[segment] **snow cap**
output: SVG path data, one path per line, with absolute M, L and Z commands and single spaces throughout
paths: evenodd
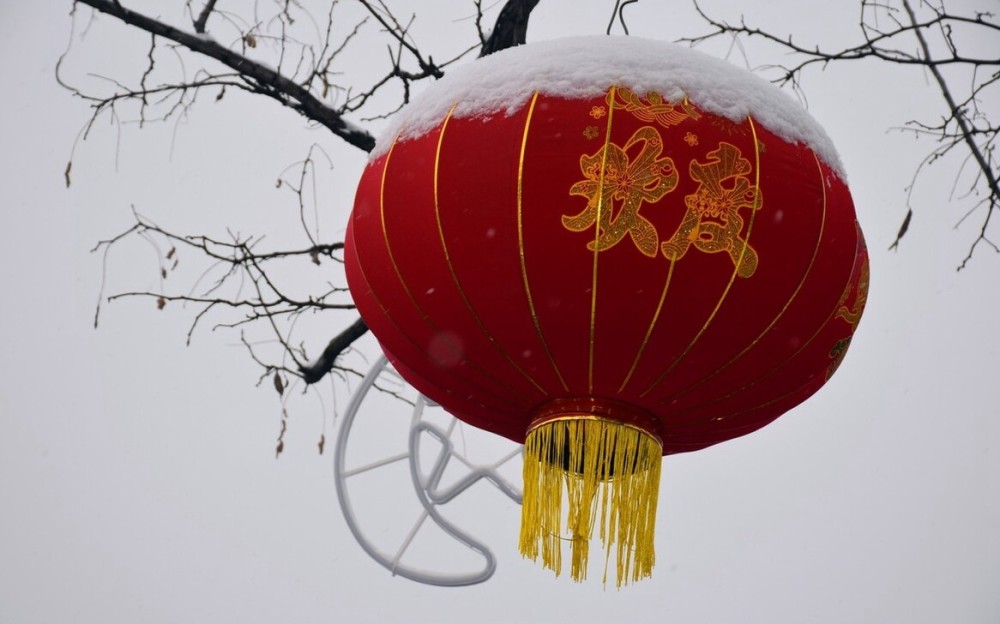
M 600 97 L 612 86 L 625 87 L 638 93 L 655 92 L 676 103 L 686 97 L 699 109 L 739 122 L 750 116 L 787 142 L 806 144 L 841 177 L 845 178 L 842 163 L 828 135 L 800 104 L 769 82 L 727 62 L 676 44 L 628 36 L 587 36 L 544 41 L 507 49 L 451 70 L 446 76 L 418 95 L 393 118 L 370 156 L 375 158 L 386 151 L 395 139 L 403 140 L 424 134 L 438 126 L 454 105 L 453 117 L 485 117 L 497 114 L 512 115 L 527 104 L 534 93 L 573 99 Z

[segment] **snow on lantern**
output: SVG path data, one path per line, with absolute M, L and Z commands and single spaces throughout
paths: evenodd
M 654 563 L 653 532 L 662 455 L 697 450 L 756 430 L 812 395 L 840 365 L 865 304 L 868 282 L 867 254 L 838 158 L 825 132 L 795 102 L 763 80 L 702 54 L 673 45 L 634 38 L 598 37 L 536 43 L 499 53 L 452 72 L 403 110 L 376 149 L 360 181 L 346 242 L 346 274 L 358 308 L 396 368 L 416 388 L 468 423 L 525 444 L 521 552 L 560 573 L 563 541 L 570 543 L 573 579 L 585 577 L 591 533 L 600 534 L 608 558 L 615 556 L 618 585 L 648 576 Z

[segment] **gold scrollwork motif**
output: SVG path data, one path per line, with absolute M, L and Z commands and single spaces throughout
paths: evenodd
M 838 304 L 838 309 L 836 313 L 836 318 L 844 319 L 852 328 L 856 327 L 866 304 L 870 278 L 870 271 L 868 261 L 863 264 L 856 289 L 855 300 L 851 306 L 846 305 L 847 298 L 851 289 L 849 285 L 844 291 Z
M 697 120 L 701 115 L 686 99 L 677 104 L 664 100 L 663 96 L 654 92 L 647 93 L 644 99 L 634 92 L 624 87 L 620 87 L 609 91 L 608 96 L 608 104 L 614 108 L 626 110 L 640 120 L 648 122 L 654 121 L 665 127 L 670 127 L 678 124 L 687 119 Z
M 855 331 L 867 301 L 870 278 L 869 262 L 865 259 L 855 290 L 855 297 L 853 303 L 848 307 L 847 301 L 852 288 L 849 282 L 837 304 L 837 310 L 835 314 L 835 318 L 844 320 Z M 829 356 L 832 360 L 828 367 L 826 376 L 827 380 L 833 375 L 843 361 L 852 338 L 849 336 L 836 342 L 829 352 Z M 860 236 L 860 225 L 858 231 Z
M 740 209 L 759 210 L 762 206 L 762 195 L 760 189 L 753 185 L 747 176 L 751 173 L 751 165 L 736 146 L 721 141 L 719 147 L 707 154 L 709 162 L 703 163 L 692 160 L 689 165 L 689 175 L 700 184 L 696 192 L 685 197 L 687 210 L 678 229 L 670 240 L 661 245 L 662 254 L 673 262 L 682 258 L 691 246 L 706 253 L 728 252 L 740 277 L 747 278 L 755 272 L 758 262 L 758 254 L 740 234 L 744 224 Z
M 679 175 L 670 157 L 659 158 L 663 148 L 663 141 L 656 129 L 650 126 L 644 126 L 636 131 L 623 147 L 610 143 L 596 153 L 580 156 L 580 167 L 586 179 L 576 182 L 570 189 L 570 194 L 587 197 L 588 205 L 581 213 L 574 216 L 564 215 L 561 222 L 569 231 L 582 232 L 597 224 L 596 237 L 586 246 L 592 251 L 604 251 L 616 245 L 628 234 L 640 252 L 649 257 L 656 257 L 658 248 L 658 234 L 652 223 L 638 213 L 643 202 L 654 203 L 677 186 Z M 628 152 L 638 145 L 639 153 L 630 161 Z
M 827 368 L 825 376 L 826 380 L 829 380 L 839 367 L 845 358 L 847 351 L 852 339 L 850 336 L 837 341 L 831 349 L 829 353 L 831 361 Z

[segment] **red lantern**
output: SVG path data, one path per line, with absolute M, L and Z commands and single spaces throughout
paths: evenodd
M 584 577 L 591 529 L 599 531 L 608 551 L 616 544 L 618 584 L 649 575 L 653 562 L 652 534 L 661 455 L 700 449 L 756 430 L 812 395 L 839 366 L 864 307 L 868 282 L 868 259 L 849 193 L 822 132 L 803 112 L 774 114 L 793 107 L 782 93 L 728 65 L 663 43 L 602 38 L 534 44 L 478 62 L 427 104 L 418 104 L 368 165 L 360 182 L 347 236 L 347 275 L 357 306 L 396 368 L 415 387 L 464 421 L 526 444 L 521 551 L 559 572 L 561 535 L 570 534 L 574 579 Z M 516 93 L 508 101 L 462 107 L 484 81 Z

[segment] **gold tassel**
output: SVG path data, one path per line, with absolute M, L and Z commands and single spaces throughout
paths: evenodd
M 604 583 L 607 583 L 608 565 L 614 548 L 617 570 L 616 587 L 650 576 L 654 562 L 654 530 L 663 446 L 657 438 L 636 427 L 599 417 L 582 415 L 548 420 L 528 431 L 524 452 L 524 485 L 519 546 L 523 556 L 537 561 L 540 552 L 543 566 L 559 575 L 562 570 L 562 541 L 569 541 L 572 558 L 570 573 L 574 580 L 581 581 L 586 577 L 590 543 L 595 524 L 599 520 L 598 533 L 605 550 Z M 564 494 L 568 510 L 562 512 Z

